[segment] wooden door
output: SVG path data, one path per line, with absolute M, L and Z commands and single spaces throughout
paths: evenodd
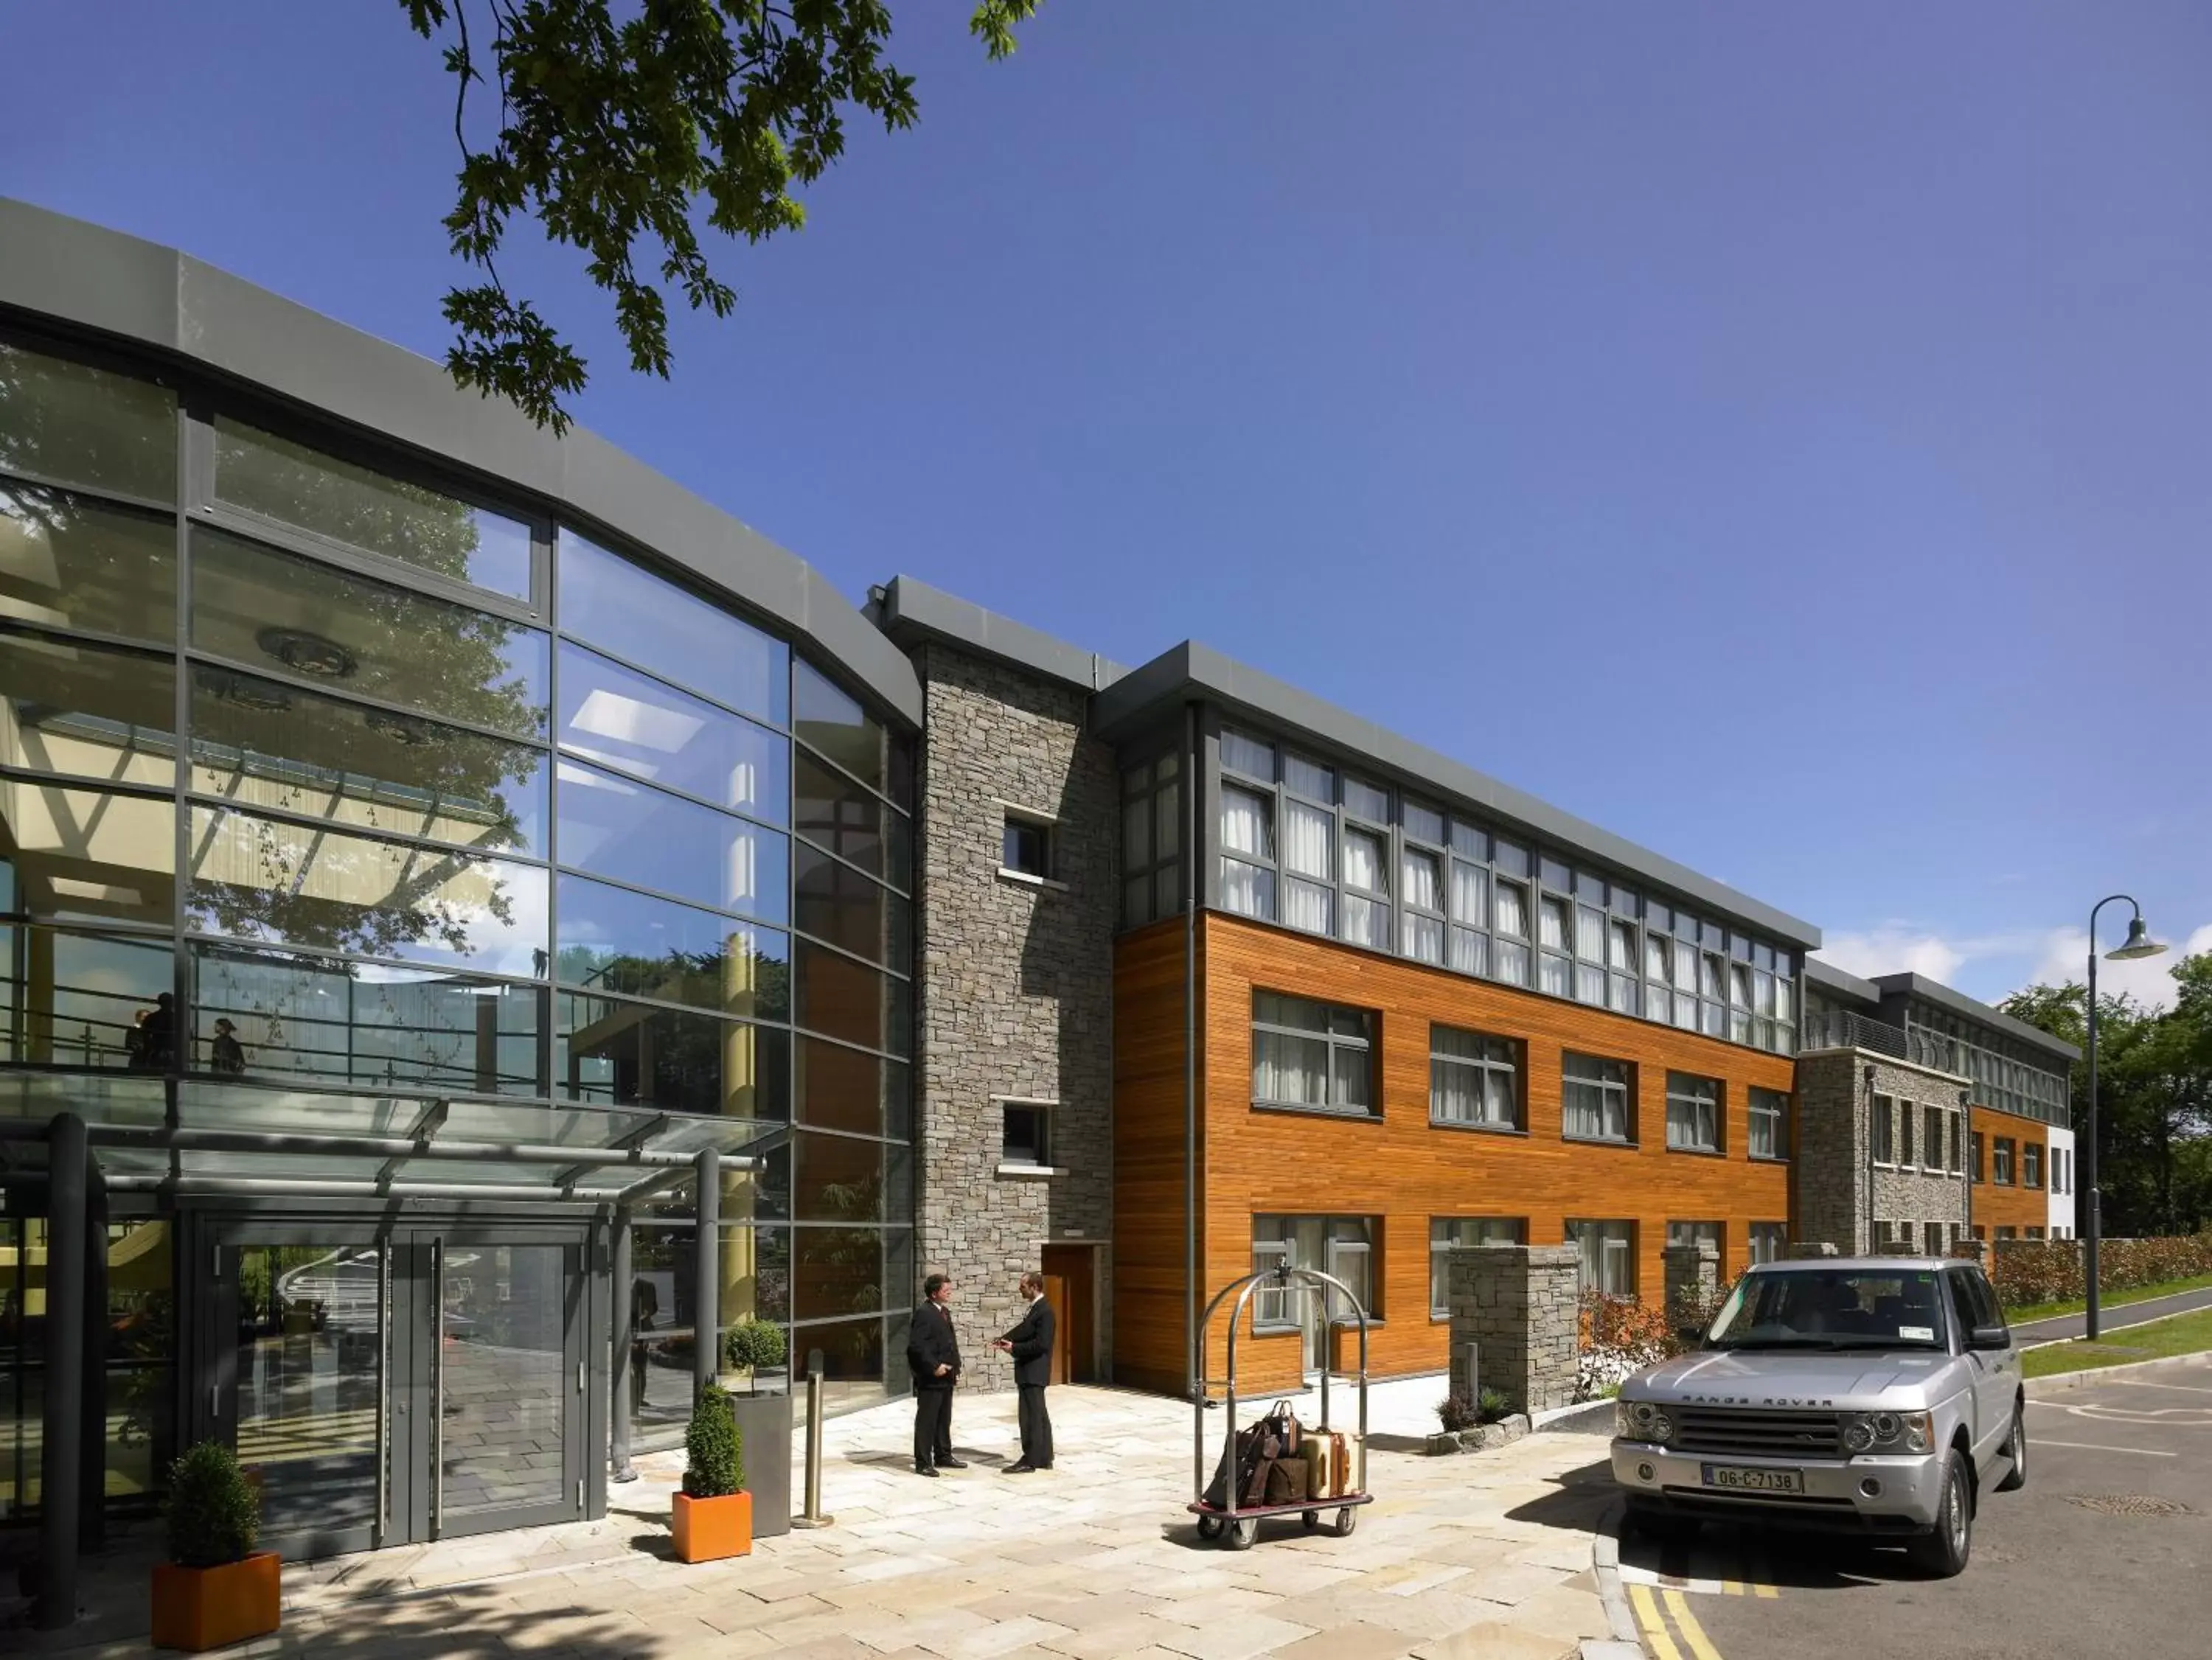
M 1050 1382 L 1055 1385 L 1067 1382 L 1070 1374 L 1068 1364 L 1071 1340 L 1067 1281 L 1062 1276 L 1048 1274 L 1044 1277 L 1043 1298 L 1054 1313 L 1054 1340 L 1051 1360 Z
M 1057 1317 L 1053 1381 L 1082 1383 L 1096 1381 L 1095 1253 L 1087 1247 L 1050 1246 L 1044 1251 L 1042 1269 L 1047 1281 L 1047 1296 Z

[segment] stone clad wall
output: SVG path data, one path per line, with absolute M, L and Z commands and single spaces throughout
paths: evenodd
M 1579 1253 L 1575 1246 L 1492 1245 L 1454 1248 L 1449 1254 L 1450 1343 L 1455 1375 L 1468 1342 L 1478 1345 L 1479 1384 L 1503 1391 L 1517 1412 L 1534 1413 L 1571 1403 L 1577 1378 Z
M 1699 1241 L 1692 1244 L 1668 1245 L 1662 1252 L 1665 1275 L 1663 1304 L 1672 1324 L 1679 1312 L 1685 1313 L 1704 1310 L 1717 1297 L 1720 1284 L 1719 1252 L 1711 1241 Z
M 968 1386 L 1011 1387 L 1011 1363 L 988 1346 L 1019 1318 L 1018 1275 L 1038 1267 L 1047 1241 L 1095 1245 L 1103 1258 L 1112 1226 L 1111 1045 L 1112 948 L 1117 888 L 1118 778 L 1111 749 L 1085 735 L 1086 694 L 933 641 L 915 652 L 927 703 L 922 757 L 919 925 L 921 1191 L 917 1199 L 919 1271 L 951 1274 Z M 1007 803 L 1055 816 L 1055 886 L 1019 881 L 999 875 Z M 1050 1100 L 1050 1176 L 1001 1174 L 1003 1096 Z M 1111 1263 L 1100 1261 L 1094 1309 L 1102 1366 L 1109 1365 Z
M 1802 1239 L 1835 1241 L 1854 1255 L 1875 1248 L 1869 1229 L 1868 1195 L 1871 1184 L 1875 1221 L 1909 1226 L 1916 1252 L 1923 1245 L 1923 1223 L 1943 1222 L 1947 1249 L 1954 1224 L 1962 1234 L 1967 1218 L 1966 1184 L 1959 1175 L 1869 1165 L 1870 1131 L 1866 1070 L 1874 1070 L 1873 1093 L 1910 1105 L 1914 1113 L 1915 1158 L 1920 1154 L 1921 1108 L 1933 1105 L 1956 1117 L 1963 1080 L 1864 1050 L 1837 1050 L 1800 1055 L 1796 1065 L 1798 1146 L 1793 1165 L 1794 1235 Z

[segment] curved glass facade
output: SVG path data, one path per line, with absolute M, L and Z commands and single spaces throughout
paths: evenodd
M 833 1378 L 897 1389 L 911 1268 L 913 742 L 780 636 L 543 509 L 376 452 L 218 388 L 23 337 L 0 342 L 0 1065 L 168 1077 L 183 1090 L 247 1086 L 472 1096 L 781 1121 L 793 1133 L 758 1177 L 726 1178 L 723 1321 L 754 1315 L 791 1324 L 793 1351 L 823 1348 Z M 670 1204 L 638 1240 L 638 1272 L 666 1325 L 680 1318 L 687 1204 Z M 689 1412 L 689 1361 L 650 1371 L 639 1442 Z

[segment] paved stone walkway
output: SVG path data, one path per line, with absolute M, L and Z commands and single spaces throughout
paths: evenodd
M 1060 1460 L 1054 1472 L 1014 1478 L 1000 1473 L 1014 1444 L 1012 1396 L 960 1399 L 955 1439 L 972 1468 L 928 1482 L 907 1469 L 911 1409 L 900 1403 L 831 1423 L 823 1498 L 837 1524 L 762 1542 L 750 1559 L 688 1567 L 669 1558 L 665 1519 L 682 1455 L 644 1460 L 645 1479 L 617 1487 L 605 1520 L 377 1553 L 288 1570 L 285 1632 L 238 1654 L 311 1654 L 318 1660 L 427 1660 L 427 1657 L 778 1657 L 782 1660 L 1247 1660 L 1269 1655 L 1289 1660 L 1555 1660 L 1607 1630 L 1590 1568 L 1590 1528 L 1611 1496 L 1589 1437 L 1540 1434 L 1492 1453 L 1451 1458 L 1372 1453 L 1369 1483 L 1378 1496 L 1348 1540 L 1271 1523 L 1249 1552 L 1200 1543 L 1182 1506 L 1189 1493 L 1190 1413 L 1177 1403 L 1118 1391 L 1069 1388 L 1053 1392 Z M 68 1651 L 82 1659 L 146 1651 L 120 1644 Z

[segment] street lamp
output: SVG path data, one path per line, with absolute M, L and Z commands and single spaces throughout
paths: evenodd
M 2087 1298 L 2086 1338 L 2094 1342 L 2100 1330 L 2100 1298 L 2099 1251 L 2101 1231 L 2101 1210 L 2098 1155 L 2098 1091 L 2097 1063 L 2098 1032 L 2096 923 L 2103 906 L 2124 900 L 2135 911 L 2124 943 L 2106 954 L 2110 960 L 2126 960 L 2154 956 L 2165 951 L 2166 946 L 2151 939 L 2136 901 L 2124 894 L 2114 894 L 2098 902 L 2092 911 L 2089 926 L 2087 1007 L 2088 1106 L 2087 1130 L 2086 1191 L 2087 1203 L 2086 1262 Z

